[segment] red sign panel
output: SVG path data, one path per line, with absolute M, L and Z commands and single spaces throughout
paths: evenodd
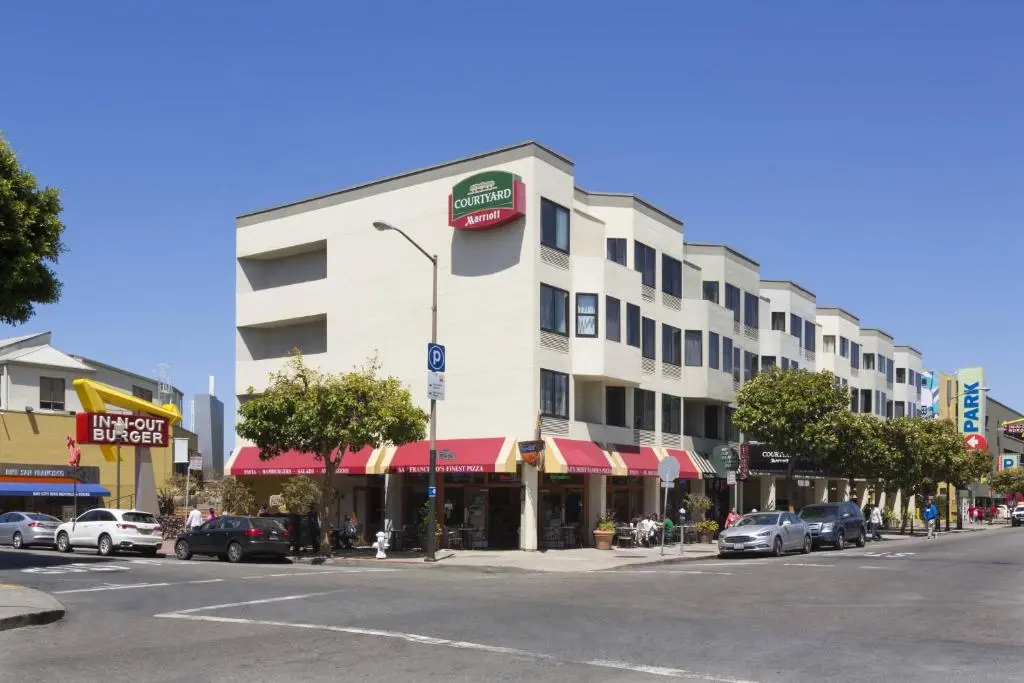
M 169 425 L 166 418 L 148 415 L 109 413 L 89 413 L 81 412 L 76 414 L 76 432 L 77 442 L 81 444 L 116 444 L 141 447 L 167 447 L 169 443 Z
M 524 216 L 526 195 L 525 186 L 518 175 L 502 171 L 487 171 L 467 178 L 455 185 L 449 197 L 449 225 L 457 229 L 466 230 L 479 230 L 497 227 L 518 219 Z
M 979 434 L 972 434 L 965 437 L 966 444 L 970 449 L 977 450 L 988 450 L 988 443 L 986 438 Z

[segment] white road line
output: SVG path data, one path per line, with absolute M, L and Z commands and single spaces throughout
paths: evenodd
M 154 615 L 158 617 L 211 622 L 216 623 L 281 627 L 308 630 L 316 630 L 405 641 L 410 643 L 510 656 L 541 661 L 559 661 L 555 656 L 533 651 L 466 641 L 459 641 L 411 633 L 362 628 L 276 621 L 188 614 L 198 610 L 184 610 L 177 612 Z M 726 676 L 706 674 L 680 669 L 631 664 L 626 662 L 592 660 L 588 661 L 569 661 L 565 663 L 654 675 L 671 678 L 722 683 L 757 683 L 753 681 Z M 214 609 L 218 606 L 211 606 L 203 609 Z M 304 596 L 287 596 L 295 599 Z M 272 600 L 254 602 L 268 602 Z
M 188 615 L 196 612 L 264 604 L 295 600 L 332 594 L 340 592 L 345 589 L 334 590 L 303 594 L 283 596 L 232 603 L 225 603 L 181 610 L 175 612 L 160 614 L 154 616 L 161 617 L 170 617 L 178 615 Z
M 805 567 L 812 567 L 831 568 L 836 565 L 830 564 L 806 563 L 785 563 L 784 566 Z
M 169 582 L 131 584 L 112 584 L 108 583 L 103 586 L 55 591 L 54 594 L 69 594 L 123 590 L 134 589 L 143 589 L 174 586 L 223 582 L 225 579 L 206 579 L 173 583 Z
M 733 572 L 709 571 L 697 571 L 679 570 L 670 572 L 676 574 L 699 575 L 710 575 L 731 576 Z
M 883 570 L 887 569 L 891 569 L 894 567 L 873 566 L 867 565 L 863 565 L 858 568 L 862 569 Z
M 400 570 L 394 569 L 326 569 L 322 570 L 294 571 L 280 573 L 242 576 L 237 578 L 245 580 L 269 578 L 304 576 L 321 576 L 329 574 L 347 573 L 345 574 L 364 573 L 393 572 Z

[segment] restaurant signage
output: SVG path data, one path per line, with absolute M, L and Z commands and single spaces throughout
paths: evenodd
M 79 412 L 76 416 L 76 436 L 79 444 L 104 444 L 143 447 L 167 447 L 169 443 L 169 424 L 166 418 L 157 416 L 136 414 Z
M 544 440 L 532 440 L 530 441 L 522 441 L 518 442 L 518 448 L 523 461 L 532 466 L 539 466 L 542 459 L 546 444 Z
M 502 171 L 486 171 L 466 178 L 455 185 L 449 197 L 449 225 L 457 229 L 468 230 L 479 230 L 497 227 L 522 217 L 525 211 L 525 186 L 518 175 Z
M 95 466 L 80 466 L 76 468 L 68 465 L 33 464 L 7 463 L 0 463 L 0 477 L 10 478 L 45 479 L 72 479 L 77 468 L 79 481 L 87 483 L 99 483 L 99 468 Z
M 1012 438 L 1021 439 L 1024 435 L 1024 421 L 1014 422 L 1004 425 L 1004 435 Z
M 747 472 L 780 473 L 787 473 L 791 459 L 788 454 L 761 443 L 748 442 L 741 445 L 741 460 Z M 816 468 L 804 465 L 798 462 L 793 473 L 817 474 Z

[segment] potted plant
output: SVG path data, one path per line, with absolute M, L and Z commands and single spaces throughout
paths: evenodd
M 718 521 L 713 520 L 702 520 L 696 524 L 696 529 L 699 537 L 699 541 L 703 543 L 711 543 L 715 534 L 719 529 Z
M 610 550 L 612 541 L 616 532 L 615 519 L 615 515 L 613 510 L 608 510 L 599 517 L 596 527 L 593 532 L 596 547 L 600 550 Z
M 420 509 L 419 533 L 422 545 L 425 549 L 427 544 L 428 522 L 428 518 L 430 507 L 434 501 L 428 500 Z M 440 522 L 435 517 L 435 542 L 434 546 L 435 550 L 440 548 L 443 535 L 443 528 Z
M 703 521 L 707 512 L 712 506 L 712 501 L 708 496 L 701 494 L 687 494 L 683 500 L 683 504 L 689 515 L 689 519 L 698 522 Z

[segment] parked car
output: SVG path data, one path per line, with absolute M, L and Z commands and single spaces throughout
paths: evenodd
M 1011 520 L 1011 525 L 1014 527 L 1024 524 L 1024 504 L 1017 504 L 1012 513 Z
M 189 560 L 194 555 L 210 555 L 236 563 L 247 557 L 261 556 L 285 558 L 289 550 L 288 531 L 275 518 L 236 516 L 223 516 L 207 522 L 193 530 L 182 533 L 178 538 L 175 545 L 175 555 L 181 560 Z
M 33 545 L 40 545 L 53 546 L 55 531 L 61 523 L 61 519 L 41 513 L 15 511 L 0 515 L 0 544 L 5 545 L 10 544 L 16 549 L 26 548 Z
M 812 539 L 806 524 L 791 512 L 765 512 L 745 515 L 732 527 L 725 529 L 719 535 L 718 546 L 720 558 L 729 554 L 753 552 L 770 552 L 779 557 L 788 551 L 800 551 L 806 554 L 812 551 Z
M 75 520 L 61 524 L 55 531 L 57 549 L 62 552 L 71 552 L 77 547 L 96 548 L 100 555 L 106 556 L 122 550 L 137 551 L 147 555 L 155 555 L 163 542 L 162 528 L 154 515 L 145 511 L 130 509 L 109 509 L 97 508 L 84 513 Z
M 1010 516 L 1010 509 L 1006 504 L 1002 504 L 997 506 L 997 514 L 995 519 L 1008 519 Z
M 814 546 L 831 545 L 840 550 L 849 542 L 854 542 L 859 547 L 864 547 L 866 540 L 866 526 L 862 510 L 855 503 L 845 502 L 843 503 L 824 503 L 807 505 L 799 513 L 800 518 L 807 523 Z

